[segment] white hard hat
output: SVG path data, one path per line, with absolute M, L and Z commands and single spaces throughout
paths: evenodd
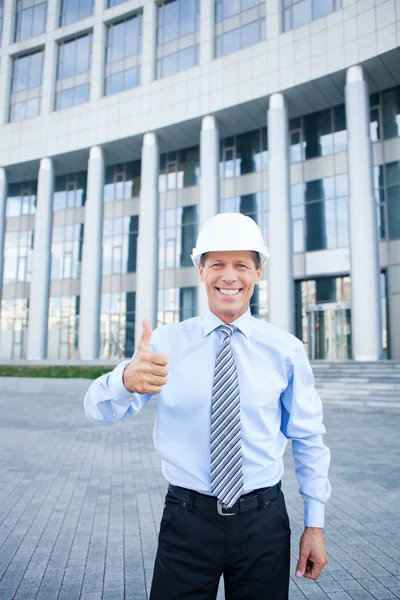
M 195 266 L 198 267 L 201 255 L 208 252 L 221 251 L 238 251 L 245 250 L 259 252 L 262 266 L 266 264 L 269 256 L 268 249 L 264 244 L 263 236 L 259 227 L 253 219 L 240 213 L 221 213 L 207 220 L 198 235 L 196 246 L 192 252 L 191 258 Z

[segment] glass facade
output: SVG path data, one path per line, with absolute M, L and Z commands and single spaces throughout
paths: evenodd
M 283 0 L 283 31 L 285 32 L 310 22 L 313 20 L 326 16 L 336 10 L 342 8 L 342 0 Z
M 140 196 L 140 190 L 141 160 L 135 161 L 113 165 L 106 168 L 105 184 L 103 197 L 104 199 L 104 203 L 109 203 L 121 200 L 128 200 L 131 198 Z
M 129 216 L 103 220 L 103 276 L 107 275 L 122 274 L 136 272 L 137 248 L 138 226 L 138 215 Z
M 199 28 L 200 0 L 168 0 L 158 5 L 157 10 L 157 52 L 156 75 L 157 79 L 183 71 L 198 64 L 199 60 Z
M 8 232 L 5 234 L 4 249 L 4 257 L 3 280 L 4 284 L 20 282 L 30 282 L 32 269 L 33 237 L 33 229 L 13 232 Z
M 47 8 L 47 1 L 39 0 L 17 0 L 16 5 L 16 17 L 14 37 L 14 41 L 17 42 L 45 33 Z
M 339 359 L 346 360 L 352 358 L 351 290 L 351 276 L 330 276 L 295 282 L 295 324 L 296 328 L 295 335 L 303 341 L 308 356 L 313 359 Z M 382 271 L 380 282 L 382 321 L 382 339 L 383 357 L 388 358 L 390 354 L 388 337 L 387 308 L 387 278 L 386 273 Z
M 293 227 L 293 252 L 307 252 L 344 247 L 348 247 L 348 182 L 347 175 L 336 175 L 336 176 L 291 185 L 291 207 Z
M 334 153 L 346 151 L 347 147 L 347 136 L 345 112 L 345 106 L 342 104 L 331 108 L 304 116 L 291 119 L 289 123 L 289 133 L 290 155 L 292 162 L 305 160 Z
M 370 130 L 372 142 L 381 139 L 389 139 L 395 137 L 400 136 L 400 86 L 397 86 L 379 93 L 372 94 L 370 97 Z
M 218 57 L 235 52 L 241 49 L 255 44 L 265 39 L 266 35 L 265 18 L 265 0 L 216 0 L 215 5 L 216 35 L 216 57 Z
M 10 115 L 9 119 L 11 122 L 18 121 L 33 117 L 38 116 L 40 112 L 40 107 L 43 65 L 44 50 L 14 58 L 11 86 L 10 109 Z
M 81 104 L 89 100 L 90 86 L 91 54 L 92 38 L 92 34 L 87 34 L 59 44 L 56 90 L 56 110 L 67 108 L 71 106 Z
M 267 170 L 268 160 L 267 133 L 267 128 L 262 128 L 235 136 L 231 136 L 221 140 L 220 179 L 224 179 Z
M 135 291 L 124 293 L 110 293 L 102 294 L 101 301 L 100 332 L 100 359 L 132 357 L 134 352 L 135 322 Z
M 375 194 L 377 202 L 379 239 L 390 239 L 388 240 L 400 239 L 400 161 L 393 162 L 374 167 Z
M 168 190 L 181 189 L 187 187 L 199 185 L 200 173 L 200 149 L 198 145 L 194 147 L 183 150 L 167 153 L 161 155 L 160 160 L 159 191 L 164 192 Z
M 47 357 L 50 359 L 73 359 L 79 357 L 78 350 L 79 318 L 80 296 L 63 296 L 61 297 L 50 297 L 49 306 L 48 331 L 48 340 Z
M 65 26 L 71 23 L 81 20 L 90 16 L 93 14 L 93 10 L 94 4 L 93 0 L 61 0 L 60 21 L 60 27 Z
M 15 184 L 10 184 L 8 188 L 8 195 L 6 205 L 6 217 L 19 217 L 25 215 L 33 215 L 36 211 L 36 203 L 37 181 L 29 181 Z
M 1 301 L 0 322 L 0 359 L 17 359 L 26 357 L 27 331 L 29 304 L 28 298 L 21 298 L 19 299 L 4 299 Z
M 57 176 L 55 184 L 55 190 L 53 196 L 53 211 L 69 209 L 84 206 L 86 199 L 87 172 L 81 172 L 62 176 Z
M 143 18 L 141 13 L 112 24 L 107 29 L 106 69 L 105 86 L 105 91 L 106 95 L 117 93 L 140 85 L 140 72 L 142 45 L 142 25 Z
M 76 224 L 57 227 L 53 227 L 51 251 L 52 255 L 51 268 L 51 280 L 70 279 L 79 279 L 81 273 L 82 251 L 84 235 L 84 224 Z
M 192 266 L 192 262 L 190 256 L 195 245 L 197 237 L 198 218 L 197 205 L 174 208 L 160 211 L 159 216 L 159 270 L 173 269 Z
M 157 327 L 165 324 L 179 322 L 196 316 L 197 312 L 197 287 L 184 287 L 180 288 L 158 289 L 158 320 Z

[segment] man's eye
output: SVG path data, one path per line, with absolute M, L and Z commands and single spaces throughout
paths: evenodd
M 241 264 L 237 265 L 242 268 L 247 268 L 247 265 Z
M 215 263 L 211 266 L 215 267 L 219 267 L 222 266 L 221 263 Z

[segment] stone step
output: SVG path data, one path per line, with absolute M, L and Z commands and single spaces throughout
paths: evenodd
M 333 388 L 348 389 L 348 384 L 352 385 L 358 389 L 369 389 L 373 391 L 382 391 L 386 390 L 391 391 L 398 391 L 400 397 L 400 383 L 384 382 L 369 381 L 361 380 L 352 380 L 348 379 L 344 380 L 340 379 L 340 380 L 327 380 L 316 379 L 316 385 L 320 388 Z

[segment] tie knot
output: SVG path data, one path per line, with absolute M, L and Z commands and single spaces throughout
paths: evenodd
M 224 333 L 226 337 L 231 337 L 232 334 L 235 329 L 236 329 L 235 326 L 234 326 L 230 324 L 225 324 L 220 326 L 220 330 Z

